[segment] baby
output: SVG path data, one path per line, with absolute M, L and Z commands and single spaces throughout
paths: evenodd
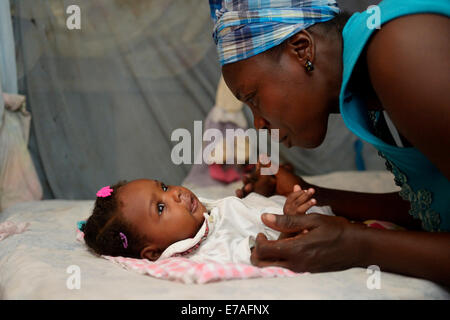
M 160 181 L 141 179 L 128 182 L 120 182 L 114 186 L 102 188 L 98 193 L 93 212 L 82 229 L 86 245 L 97 253 L 102 255 L 144 258 L 153 261 L 175 256 L 184 256 L 199 262 L 242 263 L 250 263 L 251 248 L 258 233 L 262 232 L 271 240 L 286 236 L 265 226 L 261 220 L 261 213 L 287 214 L 304 214 L 312 211 L 325 214 L 332 214 L 330 207 L 315 207 L 316 200 L 312 198 L 314 189 L 302 190 L 297 185 L 287 199 L 281 196 L 266 197 L 253 193 L 242 199 L 235 197 L 228 197 L 218 200 L 199 199 L 193 192 L 181 186 L 169 186 Z

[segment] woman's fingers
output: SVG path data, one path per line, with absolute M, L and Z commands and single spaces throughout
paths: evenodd
M 282 261 L 287 259 L 291 256 L 291 252 L 294 246 L 293 239 L 295 239 L 295 247 L 297 248 L 301 245 L 302 239 L 299 238 L 287 238 L 279 240 L 268 240 L 263 234 L 258 234 L 255 242 L 255 246 L 252 251 L 251 258 L 252 263 L 256 263 L 258 261 Z
M 297 233 L 281 240 L 269 240 L 263 236 L 258 236 L 251 254 L 251 262 L 256 265 L 260 266 L 275 265 L 285 266 L 294 271 L 300 272 L 307 271 L 311 272 L 332 271 L 339 270 L 357 265 L 360 257 L 355 257 L 361 249 L 356 245 L 351 231 L 346 232 L 350 227 L 353 230 L 365 227 L 356 226 L 343 217 L 327 216 L 314 213 L 308 215 L 292 216 L 265 214 L 263 220 L 268 220 L 264 223 L 276 230 L 289 231 L 304 229 L 310 231 L 305 234 Z
M 247 194 L 251 193 L 253 190 L 253 184 L 251 183 L 249 183 L 245 185 L 243 189 L 244 189 L 244 193 Z
M 251 175 L 249 174 L 247 174 L 243 176 L 242 180 L 244 184 L 244 185 L 250 182 L 251 182 Z
M 320 215 L 314 213 L 310 215 L 294 216 L 267 214 L 263 215 L 266 220 L 273 220 L 269 223 L 263 222 L 270 227 L 283 233 L 291 233 L 288 237 L 277 240 L 268 240 L 266 236 L 261 233 L 256 237 L 255 246 L 252 251 L 251 258 L 252 264 L 259 266 L 277 265 L 289 268 L 289 262 L 295 256 L 296 260 L 301 258 L 297 256 L 303 251 L 305 243 L 309 242 L 308 233 L 308 229 L 312 229 L 320 225 Z M 276 218 L 272 219 L 271 216 Z
M 269 227 L 277 231 L 284 233 L 299 233 L 306 229 L 311 229 L 315 228 L 319 226 L 321 217 L 320 214 L 313 213 L 308 215 L 280 215 L 268 213 L 264 213 L 261 217 L 264 224 Z
M 260 160 L 265 160 L 257 163 L 253 173 L 244 175 L 242 179 L 243 184 L 242 188 L 235 191 L 236 197 L 242 198 L 246 196 L 250 193 L 255 192 L 261 194 L 265 196 L 270 196 L 276 193 L 277 178 L 273 175 L 261 175 L 261 168 L 270 166 L 270 160 L 266 155 L 265 159 L 260 157 Z
M 252 192 L 254 187 L 252 183 L 246 183 L 241 189 L 237 189 L 235 192 L 236 196 L 240 198 L 242 198 L 244 197 L 248 194 Z
M 254 254 L 252 254 L 250 258 L 252 264 L 257 267 L 261 268 L 273 266 L 271 267 L 278 267 L 289 268 L 289 264 L 287 261 L 279 260 L 261 260 Z
M 263 260 L 269 260 L 275 257 L 280 260 L 282 253 L 279 246 L 274 245 L 274 241 L 269 241 L 265 235 L 261 233 L 259 233 L 256 238 L 255 242 L 255 246 L 252 251 L 251 257 L 252 263 Z M 279 243 L 286 240 L 278 240 L 275 242 Z

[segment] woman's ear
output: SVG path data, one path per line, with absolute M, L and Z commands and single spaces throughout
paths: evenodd
M 302 30 L 289 38 L 287 43 L 287 47 L 290 52 L 295 54 L 302 64 L 302 65 L 307 61 L 314 62 L 315 50 L 315 45 L 313 36 L 306 30 Z
M 141 250 L 140 255 L 142 259 L 147 259 L 151 261 L 155 261 L 161 256 L 162 252 L 162 250 L 161 250 L 154 245 L 153 244 L 147 246 Z

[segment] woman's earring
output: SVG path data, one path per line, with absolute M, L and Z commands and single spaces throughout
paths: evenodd
M 308 72 L 312 72 L 314 70 L 314 66 L 311 61 L 307 60 L 305 64 L 306 71 Z

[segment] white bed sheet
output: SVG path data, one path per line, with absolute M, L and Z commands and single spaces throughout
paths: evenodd
M 128 271 L 104 259 L 93 256 L 84 246 L 75 240 L 75 230 L 76 222 L 88 217 L 94 201 L 69 201 L 53 200 L 17 204 L 0 214 L 0 222 L 8 220 L 18 223 L 23 222 L 30 222 L 30 226 L 26 232 L 11 236 L 0 242 L 0 299 L 161 299 L 165 300 L 192 299 L 251 300 L 268 299 L 450 299 L 450 294 L 447 289 L 429 281 L 382 272 L 380 289 L 368 289 L 366 284 L 369 275 L 364 268 L 353 268 L 345 271 L 313 274 L 305 274 L 295 278 L 283 278 L 240 280 L 226 281 L 201 285 L 188 285 L 165 280 L 160 280 Z M 364 191 L 390 191 L 397 190 L 390 175 L 382 172 L 357 173 L 353 172 L 342 172 L 328 175 L 306 178 L 312 182 L 332 187 L 340 186 L 345 189 Z M 203 189 L 190 186 L 200 196 L 214 198 L 232 195 L 239 183 L 224 187 L 211 187 Z M 69 289 L 66 283 L 71 274 L 67 273 L 67 268 L 73 264 L 80 268 L 81 289 Z

